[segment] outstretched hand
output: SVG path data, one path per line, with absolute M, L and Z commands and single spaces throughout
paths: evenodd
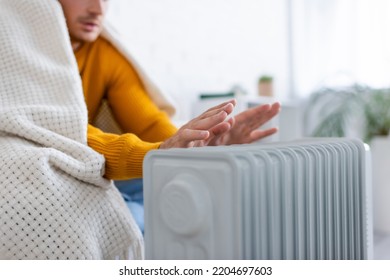
M 176 134 L 169 138 L 160 145 L 160 149 L 196 147 L 206 146 L 215 138 L 229 131 L 232 125 L 232 119 L 226 121 L 227 116 L 231 114 L 236 104 L 236 100 L 227 101 L 209 109 L 199 116 L 193 119 L 178 130 Z
M 216 145 L 225 145 L 250 143 L 273 134 L 278 131 L 276 127 L 260 131 L 259 127 L 277 115 L 280 110 L 280 103 L 262 105 L 249 109 L 232 118 L 227 118 L 233 111 L 237 101 L 233 99 L 211 108 L 196 118 L 195 118 L 180 128 L 175 135 L 169 138 L 160 145 L 160 149 L 196 147 Z
M 220 145 L 243 144 L 251 143 L 271 135 L 277 132 L 279 128 L 275 127 L 263 130 L 259 128 L 278 114 L 280 110 L 280 103 L 276 102 L 271 105 L 269 104 L 260 105 L 249 109 L 239 114 L 233 118 L 232 125 L 229 131 L 216 137 L 211 141 L 210 141 L 209 145 Z

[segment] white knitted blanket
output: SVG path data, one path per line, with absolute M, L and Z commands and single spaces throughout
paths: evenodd
M 81 83 L 76 63 L 71 47 L 62 10 L 58 2 L 53 0 L 0 0 L 0 259 L 96 259 L 143 258 L 143 241 L 142 236 L 124 202 L 120 195 L 111 182 L 103 178 L 104 158 L 86 145 L 87 113 L 83 97 Z

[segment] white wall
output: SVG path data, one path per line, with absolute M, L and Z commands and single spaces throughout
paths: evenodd
M 263 74 L 270 74 L 274 76 L 277 97 L 283 99 L 287 97 L 288 72 L 286 7 L 285 0 L 123 0 L 110 1 L 110 7 L 108 19 L 124 36 L 126 43 L 137 59 L 160 88 L 171 95 L 178 103 L 178 113 L 175 119 L 187 119 L 190 113 L 191 104 L 197 97 L 200 92 L 227 92 L 233 85 L 239 84 L 251 94 L 255 95 L 257 78 Z
M 390 87 L 389 77 L 390 67 L 390 0 L 292 0 L 293 4 L 293 18 L 294 28 L 293 32 L 294 42 L 294 50 L 295 90 L 302 96 L 306 96 L 321 87 L 346 86 L 355 83 L 365 84 L 374 87 Z

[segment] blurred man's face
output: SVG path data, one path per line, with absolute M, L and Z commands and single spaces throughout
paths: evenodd
M 77 49 L 82 43 L 87 42 L 91 42 L 97 39 L 102 30 L 102 26 L 103 22 L 108 6 L 108 0 L 59 0 L 64 12 L 72 44 L 73 49 Z

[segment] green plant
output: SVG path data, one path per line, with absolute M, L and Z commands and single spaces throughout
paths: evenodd
M 260 77 L 258 81 L 260 83 L 267 82 L 271 82 L 273 81 L 273 77 L 272 76 L 264 75 Z
M 374 90 L 366 101 L 365 103 L 364 110 L 365 119 L 366 123 L 365 128 L 365 139 L 370 140 L 376 135 L 385 136 L 389 134 L 390 126 L 390 89 L 380 89 L 378 90 Z
M 358 123 L 363 131 L 361 136 L 365 142 L 369 143 L 374 136 L 379 135 L 388 135 L 390 128 L 390 89 L 374 89 L 366 86 L 358 85 L 341 88 L 324 88 L 312 94 L 309 100 L 305 115 L 306 125 L 310 122 L 314 122 L 314 128 L 310 135 L 321 137 L 343 137 L 347 135 L 347 132 L 352 126 L 356 127 Z

